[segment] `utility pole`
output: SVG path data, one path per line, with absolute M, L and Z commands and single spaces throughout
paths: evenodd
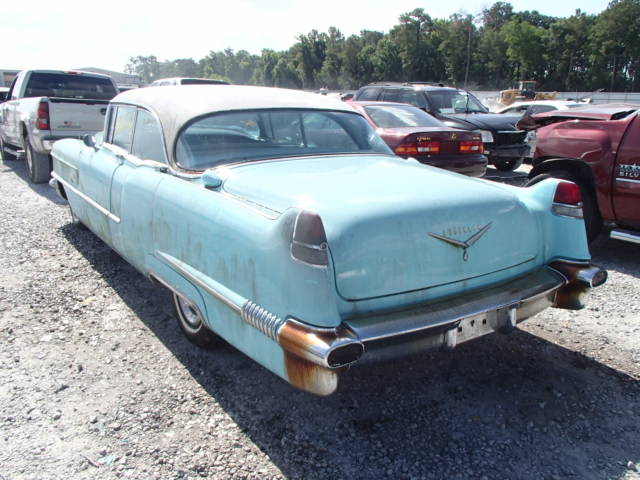
M 465 74 L 464 85 L 464 89 L 468 91 L 468 78 L 470 63 L 471 47 L 471 43 L 472 23 L 470 19 L 469 20 L 468 39 L 467 50 L 467 54 Z

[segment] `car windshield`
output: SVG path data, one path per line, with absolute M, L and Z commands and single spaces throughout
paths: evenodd
M 368 106 L 364 107 L 366 112 L 377 127 L 385 128 L 408 127 L 444 127 L 444 124 L 430 115 L 419 109 L 411 106 L 397 105 L 377 105 L 375 106 Z
M 93 99 L 110 100 L 118 93 L 110 79 L 105 77 L 99 77 L 77 74 L 47 73 L 33 73 L 29 78 L 25 93 L 29 97 L 37 97 L 41 96 L 65 98 Z
M 293 109 L 275 109 L 216 113 L 199 119 L 183 130 L 179 136 L 176 147 L 176 160 L 179 165 L 188 170 L 203 170 L 222 164 L 297 156 L 336 154 L 367 153 L 392 154 L 389 148 L 362 116 L 355 113 L 335 111 Z
M 459 113 L 487 113 L 488 109 L 475 97 L 467 92 L 462 90 L 434 90 L 428 92 L 428 97 L 430 102 L 437 112 L 444 114 Z

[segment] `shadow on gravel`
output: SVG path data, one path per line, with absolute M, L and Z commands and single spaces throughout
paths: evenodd
M 51 201 L 59 206 L 67 203 L 58 196 L 54 189 L 49 186 L 48 183 L 36 184 L 30 181 L 26 165 L 26 161 L 22 160 L 1 160 L 0 167 L 4 170 L 13 171 L 17 176 L 23 180 L 25 184 L 35 192 Z
M 632 276 L 636 278 L 640 278 L 640 245 L 611 239 L 603 233 L 590 247 L 593 262 L 611 271 L 612 270 Z
M 183 338 L 175 321 L 166 321 L 172 308 L 169 295 L 160 291 L 90 233 L 68 225 L 62 229 L 68 239 L 104 277 L 125 303 L 177 358 L 209 395 L 224 408 L 244 433 L 269 457 L 288 479 L 354 478 L 543 479 L 571 478 L 582 479 L 622 478 L 630 461 L 640 461 L 640 386 L 637 380 L 582 355 L 522 331 L 506 336 L 496 334 L 459 347 L 455 352 L 423 355 L 371 369 L 354 368 L 344 376 L 338 394 L 322 399 L 296 390 L 227 345 L 211 352 L 196 349 Z

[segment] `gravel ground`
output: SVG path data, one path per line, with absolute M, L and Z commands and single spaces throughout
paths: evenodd
M 39 479 L 245 479 L 379 479 L 640 479 L 640 247 L 604 239 L 594 247 L 594 260 L 609 270 L 609 282 L 593 294 L 588 308 L 578 312 L 547 310 L 510 335 L 492 335 L 459 347 L 454 352 L 424 355 L 371 369 L 351 369 L 335 395 L 322 399 L 297 391 L 229 346 L 213 351 L 198 350 L 183 338 L 173 317 L 170 296 L 150 283 L 89 232 L 70 225 L 67 207 L 58 200 L 50 187 L 29 185 L 23 162 L 6 162 L 0 166 L 0 214 L 2 229 L 0 255 L 0 480 Z

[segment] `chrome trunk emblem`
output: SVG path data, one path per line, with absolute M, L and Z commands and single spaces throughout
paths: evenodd
M 456 247 L 463 249 L 463 260 L 468 261 L 469 256 L 467 250 L 469 248 L 477 242 L 488 230 L 491 226 L 493 222 L 490 222 L 481 228 L 475 233 L 465 241 L 461 241 L 456 239 L 433 233 L 429 233 L 429 235 L 437 239 L 445 242 Z

